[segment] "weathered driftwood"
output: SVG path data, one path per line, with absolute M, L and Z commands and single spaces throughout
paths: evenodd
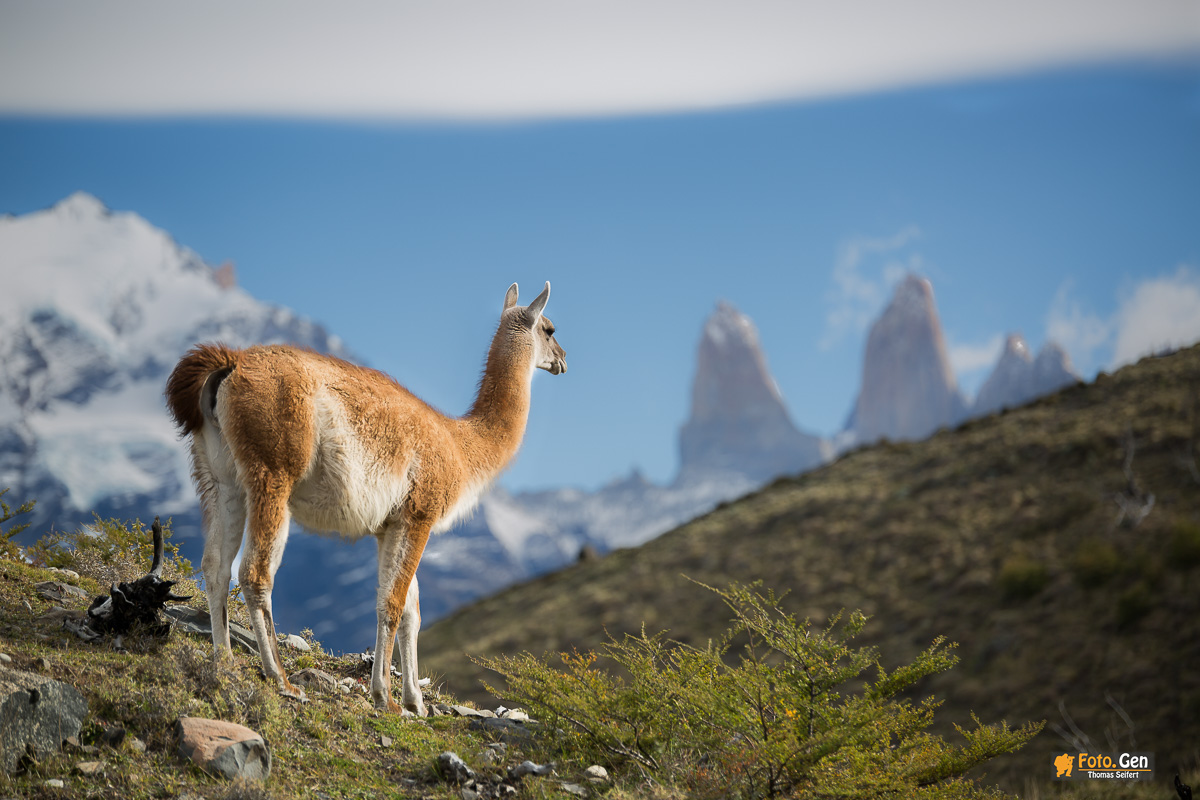
M 164 609 L 166 601 L 184 601 L 191 597 L 174 595 L 171 591 L 176 582 L 162 579 L 161 574 L 163 563 L 163 534 L 159 518 L 156 516 L 152 525 L 154 552 L 151 570 L 147 575 L 133 582 L 113 583 L 110 594 L 95 598 L 88 610 L 88 623 L 96 632 L 120 634 L 128 633 L 136 624 L 152 635 L 167 636 L 171 626 L 160 618 L 159 612 Z
M 75 688 L 45 676 L 0 667 L 0 767 L 6 772 L 16 772 L 24 756 L 36 759 L 60 752 L 63 740 L 78 735 L 88 709 L 87 702 Z

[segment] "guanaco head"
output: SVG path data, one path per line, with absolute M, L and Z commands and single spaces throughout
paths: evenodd
M 550 294 L 550 283 L 547 281 L 542 292 L 526 307 L 517 307 L 518 285 L 514 282 L 506 293 L 502 318 L 507 321 L 509 330 L 516 332 L 527 332 L 532 336 L 533 356 L 533 367 L 544 369 L 555 375 L 567 371 L 565 352 L 554 338 L 555 325 L 542 313 Z

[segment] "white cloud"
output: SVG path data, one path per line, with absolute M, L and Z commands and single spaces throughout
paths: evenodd
M 0 0 L 0 112 L 66 114 L 240 114 L 468 119 L 505 119 L 671 111 L 840 94 L 1119 58 L 1153 58 L 1200 49 L 1200 14 L 1194 0 L 1010 0 L 1004 3 L 927 0 L 824 3 L 795 0 L 619 0 L 567 2 L 560 0 L 346 0 L 336 3 L 313 0 L 211 0 L 201 3 L 165 3 L 160 0 L 63 0 L 53 3 Z
M 951 365 L 955 373 L 961 380 L 962 376 L 982 370 L 992 368 L 997 362 L 1004 348 L 1005 338 L 1003 334 L 997 333 L 982 342 L 976 343 L 953 343 L 948 348 L 948 354 Z
M 1113 367 L 1132 362 L 1143 356 L 1163 350 L 1187 346 L 1200 341 L 1200 276 L 1185 267 L 1180 267 L 1175 274 L 1145 281 L 1136 286 L 1134 290 L 1121 304 L 1115 319 L 1116 332 L 1113 359 Z
M 1180 266 L 1175 273 L 1141 280 L 1119 298 L 1117 310 L 1107 318 L 1086 309 L 1070 296 L 1071 284 L 1066 282 L 1057 292 L 1047 318 L 1047 339 L 1062 344 L 1077 365 L 1086 370 L 1092 365 L 1113 369 L 1159 351 L 1187 346 L 1200 341 L 1200 276 L 1191 268 Z M 1098 357 L 1098 353 L 1111 348 L 1109 359 Z
M 861 237 L 842 244 L 831 278 L 835 287 L 827 297 L 830 308 L 826 316 L 826 329 L 819 344 L 822 349 L 829 349 L 844 337 L 865 331 L 885 305 L 891 290 L 907 273 L 919 271 L 922 263 L 920 255 L 907 250 L 909 244 L 920 237 L 920 230 L 914 226 L 909 226 L 890 237 L 880 239 Z
M 1056 293 L 1047 316 L 1047 340 L 1057 342 L 1069 353 L 1074 363 L 1085 369 L 1095 362 L 1095 352 L 1110 342 L 1113 331 L 1112 322 L 1086 309 L 1076 300 L 1071 297 L 1072 283 L 1068 280 L 1062 284 Z

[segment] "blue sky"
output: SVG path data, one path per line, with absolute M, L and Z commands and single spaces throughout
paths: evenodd
M 85 189 L 115 209 L 136 211 L 214 264 L 231 259 L 245 290 L 321 321 L 362 357 L 449 414 L 468 408 L 505 290 L 515 279 L 527 302 L 546 279 L 554 285 L 548 306 L 571 369 L 563 376 L 538 375 L 525 448 L 502 482 L 512 489 L 565 485 L 595 487 L 638 466 L 653 479 L 669 480 L 676 469 L 675 435 L 685 419 L 699 328 L 718 300 L 727 300 L 752 317 L 795 422 L 826 436 L 840 429 L 857 391 L 866 330 L 898 276 L 910 269 L 930 277 L 961 384 L 977 390 L 1006 333 L 1019 330 L 1036 350 L 1052 332 L 1087 377 L 1153 346 L 1200 338 L 1200 59 L 1188 57 L 1091 59 L 1075 64 L 1039 63 L 989 76 L 949 69 L 940 80 L 763 98 L 560 114 L 525 110 L 505 116 L 303 113 L 260 114 L 197 107 L 186 113 L 100 113 L 83 108 L 34 109 L 0 95 L 0 212 L 26 213 Z

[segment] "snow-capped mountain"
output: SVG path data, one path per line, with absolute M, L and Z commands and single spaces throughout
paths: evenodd
M 34 530 L 53 524 L 60 528 L 91 519 L 92 510 L 105 514 L 136 508 L 140 514 L 187 515 L 196 508 L 186 451 L 166 413 L 162 397 L 165 376 L 185 350 L 197 341 L 220 340 L 235 345 L 284 340 L 345 356 L 343 345 L 318 325 L 287 310 L 257 301 L 197 256 L 135 214 L 111 212 L 97 198 L 78 192 L 43 212 L 0 218 L 4 292 L 0 294 L 0 487 L 12 487 L 12 497 L 37 498 Z

